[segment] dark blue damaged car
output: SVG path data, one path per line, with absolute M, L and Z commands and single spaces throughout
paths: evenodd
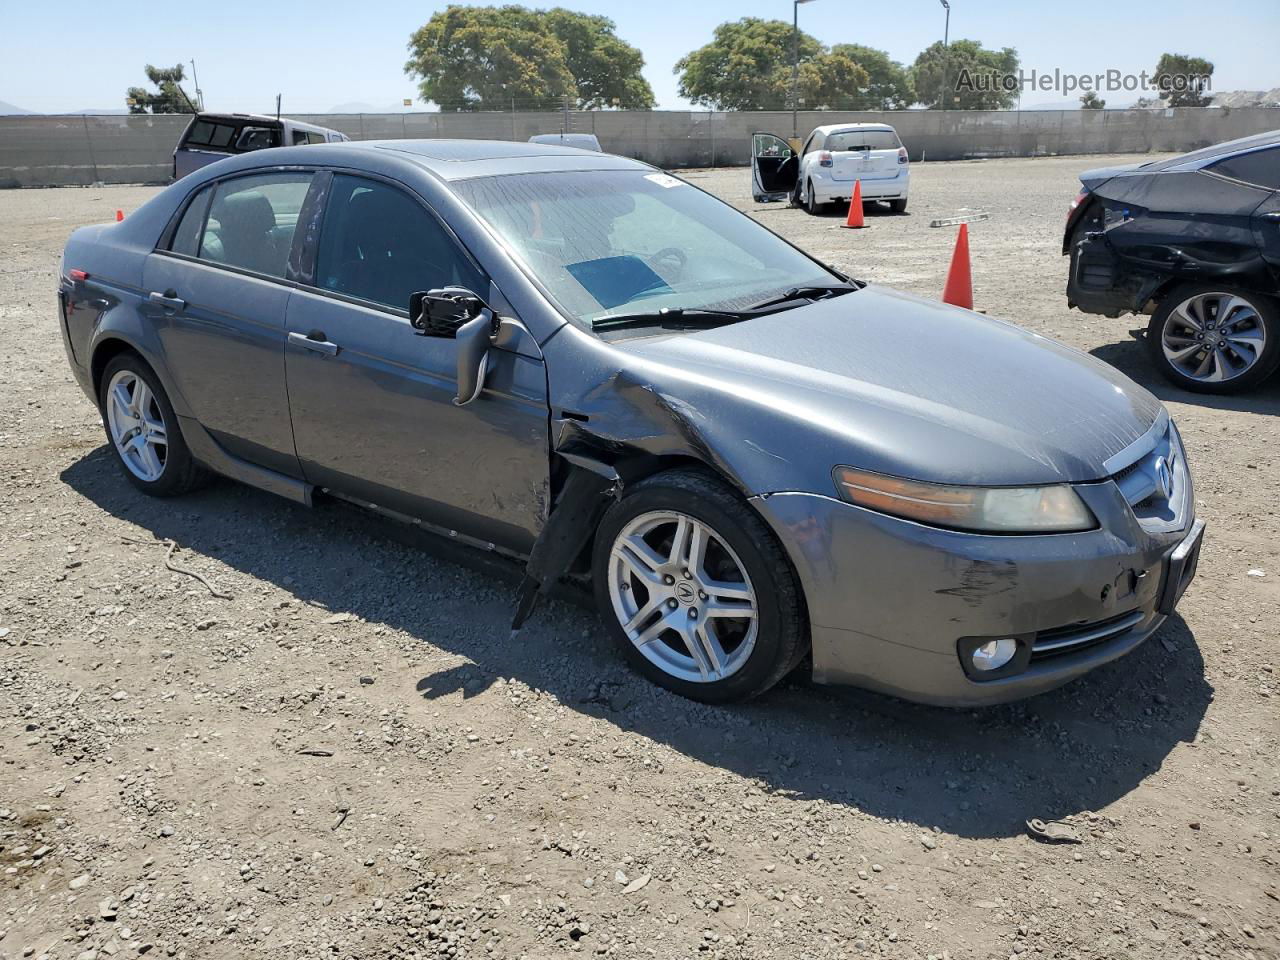
M 566 576 L 591 583 L 605 627 L 629 662 L 657 684 L 713 703 L 755 696 L 804 663 L 817 681 L 857 685 L 948 706 L 999 702 L 1050 689 L 1136 648 L 1169 616 L 1194 574 L 1203 526 L 1195 517 L 1191 476 L 1178 432 L 1158 400 L 1105 364 L 1007 323 L 847 278 L 689 183 L 629 159 L 551 146 L 489 142 L 400 141 L 274 149 L 217 162 L 172 185 L 122 222 L 76 230 L 60 266 L 59 321 L 73 373 L 101 414 L 124 477 L 148 495 L 180 495 L 215 472 L 309 505 L 317 496 L 339 497 L 521 563 L 526 578 L 514 602 L 517 627 L 551 586 Z

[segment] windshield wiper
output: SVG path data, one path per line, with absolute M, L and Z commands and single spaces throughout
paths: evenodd
M 835 296 L 861 289 L 853 284 L 841 284 L 839 285 L 813 285 L 791 288 L 776 296 L 749 305 L 743 308 L 743 312 L 748 313 L 800 299 L 809 300 Z
M 701 308 L 663 308 L 656 311 L 606 316 L 592 322 L 592 330 L 622 329 L 655 326 L 676 328 L 699 327 L 710 328 L 725 325 L 745 319 L 750 315 L 750 311 L 724 311 Z

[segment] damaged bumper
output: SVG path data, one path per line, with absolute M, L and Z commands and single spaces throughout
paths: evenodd
M 1077 488 L 1101 522 L 1099 530 L 1049 536 L 987 536 L 941 530 L 882 515 L 820 495 L 784 492 L 751 500 L 785 544 L 804 586 L 811 622 L 814 679 L 819 682 L 851 684 L 919 702 L 953 707 L 1001 703 L 1049 690 L 1136 648 L 1165 621 L 1195 572 L 1203 524 L 1195 522 L 1188 502 L 1184 516 L 1152 533 L 1133 514 L 1116 484 L 1104 482 Z M 995 670 L 990 678 L 975 678 L 966 657 L 978 643 L 1007 637 L 1016 638 L 1020 652 L 1008 670 Z

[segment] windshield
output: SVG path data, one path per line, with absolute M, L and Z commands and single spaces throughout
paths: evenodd
M 506 242 L 548 290 L 566 315 L 587 325 L 614 316 L 669 309 L 737 309 L 796 287 L 840 283 L 840 278 L 730 206 L 666 173 L 637 171 L 579 171 L 499 176 L 460 182 L 453 187 Z

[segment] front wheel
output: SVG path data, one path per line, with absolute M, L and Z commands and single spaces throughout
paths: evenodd
M 1153 361 L 1166 380 L 1191 392 L 1227 394 L 1250 389 L 1262 383 L 1280 364 L 1280 311 L 1275 300 L 1263 295 L 1216 286 L 1182 285 L 1167 293 L 1152 316 L 1146 337 Z
M 907 209 L 908 201 L 906 197 L 898 199 L 893 199 L 889 201 L 889 205 L 892 212 L 896 214 L 900 214 L 905 213 Z
M 799 583 L 782 546 L 757 513 L 734 492 L 706 472 L 682 469 L 658 474 L 639 483 L 607 512 L 597 533 L 593 556 L 593 578 L 599 612 L 627 660 L 653 682 L 691 699 L 713 703 L 741 701 L 767 691 L 797 665 L 808 649 L 807 617 Z

